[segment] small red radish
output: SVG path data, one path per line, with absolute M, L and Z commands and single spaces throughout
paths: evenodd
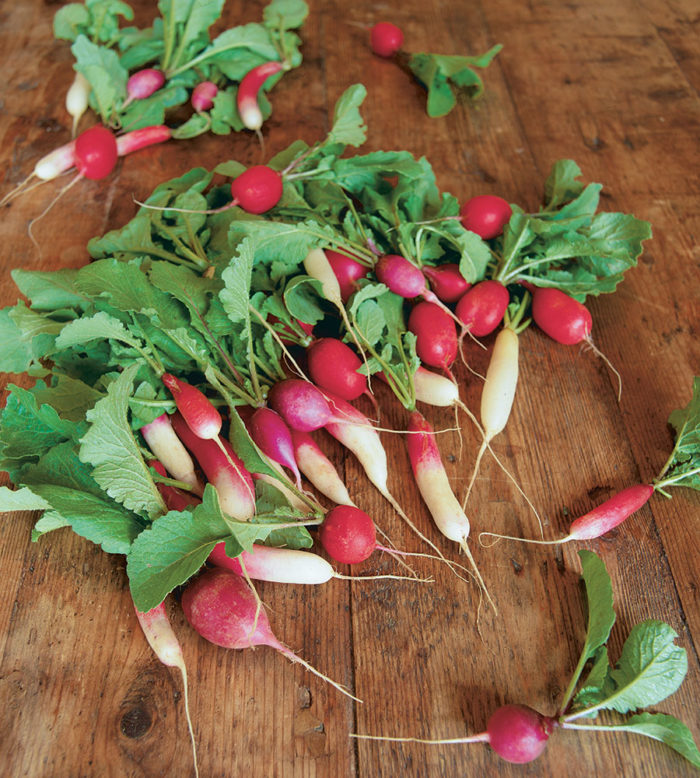
M 188 485 L 197 494 L 202 494 L 203 487 L 195 471 L 193 460 L 176 434 L 167 414 L 163 414 L 141 428 L 140 431 L 151 451 L 163 465 L 171 477 Z
M 108 129 L 100 124 L 95 126 L 83 132 L 76 138 L 74 151 L 75 163 L 79 176 L 93 180 L 100 180 L 111 173 L 117 163 L 117 146 L 114 134 Z
M 164 373 L 161 378 L 163 383 L 171 393 L 180 413 L 193 433 L 199 438 L 208 439 L 218 438 L 222 425 L 222 418 L 218 411 L 200 390 L 168 373 Z
M 453 318 L 434 302 L 422 301 L 413 306 L 408 319 L 408 330 L 416 335 L 416 352 L 422 363 L 431 367 L 442 368 L 448 372 L 458 353 L 458 342 L 456 326 Z
M 80 119 L 87 109 L 89 104 L 89 97 L 91 90 L 91 84 L 82 73 L 76 72 L 74 79 L 66 94 L 65 103 L 67 112 L 73 118 L 72 135 L 75 136 L 76 130 Z
M 290 429 L 279 414 L 267 407 L 262 407 L 255 410 L 246 426 L 254 442 L 266 455 L 276 462 L 290 469 L 294 475 L 297 488 L 301 490 L 301 476 L 295 458 Z
M 387 286 L 391 291 L 400 296 L 409 299 L 424 295 L 428 291 L 425 277 L 420 269 L 402 255 L 388 254 L 381 257 L 375 265 L 375 273 L 379 281 Z
M 201 499 L 193 494 L 182 490 L 169 484 L 157 481 L 156 486 L 168 510 L 179 511 L 183 511 L 201 502 Z M 167 473 L 165 467 L 157 460 L 152 460 L 147 464 L 163 477 L 167 477 Z
M 238 557 L 232 558 L 225 553 L 225 541 L 215 546 L 208 558 L 209 562 L 232 571 L 238 575 L 247 575 L 253 579 L 280 583 L 316 585 L 325 583 L 336 575 L 331 565 L 322 557 L 312 552 L 254 544 L 251 552 L 243 551 Z
M 367 377 L 357 371 L 362 366 L 362 362 L 353 350 L 346 344 L 336 338 L 325 337 L 314 341 L 307 350 L 307 355 L 309 376 L 316 385 L 348 401 L 356 399 L 367 391 Z
M 165 76 L 162 71 L 154 68 L 144 68 L 134 73 L 128 78 L 126 86 L 127 96 L 122 106 L 122 109 L 126 108 L 132 101 L 137 100 L 145 99 L 149 97 L 162 87 L 165 82 Z
M 482 337 L 492 333 L 503 319 L 509 303 L 509 294 L 507 288 L 499 282 L 494 280 L 484 280 L 471 287 L 458 301 L 455 311 L 457 317 L 474 337 Z
M 269 61 L 255 67 L 244 76 L 239 85 L 237 95 L 237 108 L 244 126 L 250 130 L 259 131 L 263 123 L 263 118 L 258 101 L 258 93 L 267 79 L 285 68 L 284 62 L 278 61 Z
M 271 388 L 267 399 L 269 406 L 280 414 L 291 429 L 306 432 L 321 428 L 331 420 L 332 413 L 327 401 L 319 389 L 310 382 L 303 379 L 290 378 L 277 383 Z
M 300 470 L 317 490 L 337 504 L 352 505 L 354 504 L 349 495 L 346 487 L 333 464 L 326 456 L 308 432 L 292 430 L 292 440 L 294 448 L 294 455 Z
M 218 93 L 218 88 L 216 84 L 210 81 L 202 81 L 195 86 L 192 92 L 191 99 L 192 106 L 197 113 L 201 113 L 210 110 L 214 104 L 214 99 Z
M 559 343 L 566 345 L 573 345 L 588 340 L 592 330 L 592 318 L 590 313 L 584 305 L 557 288 L 539 287 L 534 287 L 532 291 L 532 314 L 535 324 L 548 335 Z
M 185 713 L 192 746 L 195 772 L 195 776 L 199 776 L 196 748 L 196 743 L 189 711 L 188 698 L 188 686 L 186 666 L 181 646 L 171 626 L 164 603 L 146 612 L 142 612 L 135 608 L 136 615 L 143 632 L 151 648 L 159 660 L 166 666 L 176 668 L 180 671 L 183 683 Z
M 459 269 L 459 265 L 452 263 L 447 263 L 437 266 L 423 266 L 423 273 L 427 277 L 430 284 L 430 288 L 441 301 L 448 304 L 457 302 L 466 292 L 470 288 L 471 284 L 464 278 Z
M 350 505 L 338 505 L 328 512 L 318 530 L 318 537 L 324 549 L 333 560 L 345 564 L 356 564 L 366 560 L 377 549 L 376 528 L 370 516 L 358 508 Z
M 234 179 L 231 185 L 231 191 L 233 198 L 233 205 L 238 205 L 248 213 L 257 214 L 262 214 L 274 207 L 281 199 L 283 188 L 282 178 L 278 172 L 265 165 L 256 165 L 249 168 Z
M 240 521 L 248 521 L 255 513 L 255 491 L 252 476 L 226 440 L 219 438 L 215 440 L 200 438 L 193 432 L 180 414 L 175 412 L 170 419 L 176 433 L 195 458 L 208 480 L 216 490 L 222 511 L 228 515 Z
M 484 239 L 490 239 L 502 234 L 505 225 L 509 220 L 512 214 L 512 209 L 509 203 L 504 199 L 494 195 L 478 195 L 465 202 L 460 209 L 460 218 L 464 227 Z
M 202 574 L 187 586 L 182 597 L 182 607 L 188 621 L 194 630 L 211 643 L 230 649 L 242 649 L 257 646 L 269 646 L 280 652 L 290 660 L 301 665 L 353 699 L 357 700 L 346 688 L 324 676 L 277 639 L 273 633 L 266 613 L 256 595 L 243 578 L 223 568 L 212 568 Z
M 343 303 L 347 303 L 348 300 L 357 288 L 357 282 L 361 279 L 366 277 L 369 271 L 368 267 L 350 256 L 330 249 L 325 249 L 324 252 L 340 287 L 340 293 Z
M 142 128 L 125 133 L 116 138 L 118 156 L 125 156 L 146 147 L 164 142 L 168 140 L 172 137 L 172 131 L 167 125 L 153 125 L 153 126 Z
M 399 27 L 389 22 L 379 22 L 372 27 L 370 33 L 370 43 L 372 51 L 377 55 L 386 58 L 390 58 L 398 52 L 403 44 L 404 38 L 402 31 Z

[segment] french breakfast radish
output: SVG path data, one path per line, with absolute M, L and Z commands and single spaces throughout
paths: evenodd
M 414 305 L 409 315 L 407 327 L 416 337 L 416 352 L 422 363 L 431 367 L 441 368 L 449 374 L 449 369 L 457 356 L 458 348 L 458 338 L 454 319 L 439 306 L 434 303 L 426 301 L 421 301 Z
M 141 427 L 140 431 L 149 448 L 155 456 L 163 465 L 171 477 L 188 485 L 195 494 L 202 494 L 203 488 L 199 478 L 195 471 L 194 462 L 174 430 L 168 414 L 163 414 L 151 422 Z
M 309 376 L 316 385 L 348 401 L 356 399 L 366 392 L 368 388 L 367 377 L 357 371 L 363 364 L 354 351 L 344 342 L 336 338 L 327 337 L 316 339 L 306 351 Z
M 426 279 L 420 268 L 401 255 L 391 254 L 385 254 L 377 261 L 374 270 L 378 280 L 396 294 L 407 299 L 412 299 L 420 295 L 434 302 L 435 295 L 428 290 Z
M 145 99 L 149 97 L 162 87 L 165 82 L 165 74 L 160 70 L 153 68 L 145 68 L 131 74 L 128 79 L 126 85 L 127 97 L 122 105 L 122 109 L 126 108 L 129 104 L 135 100 Z
M 74 79 L 66 94 L 65 103 L 66 109 L 69 115 L 73 118 L 72 131 L 72 136 L 75 136 L 78 124 L 80 119 L 88 108 L 91 89 L 90 83 L 81 72 L 76 72 Z
M 498 281 L 488 279 L 481 281 L 469 288 L 456 304 L 455 314 L 472 336 L 481 337 L 491 334 L 503 319 L 509 303 L 509 294 L 507 288 Z
M 210 81 L 202 81 L 195 86 L 191 95 L 191 102 L 192 106 L 197 113 L 208 111 L 214 106 L 214 99 L 218 93 L 218 88 L 216 84 Z
M 193 493 L 184 491 L 172 485 L 160 481 L 156 481 L 156 486 L 166 506 L 169 511 L 183 511 L 200 503 L 201 499 Z M 157 460 L 152 460 L 147 463 L 161 476 L 167 478 L 167 473 L 165 468 L 161 462 Z
M 428 370 L 419 365 L 413 377 L 416 400 L 428 404 L 439 407 L 451 407 L 460 403 L 459 388 L 455 381 L 443 375 Z
M 358 701 L 346 688 L 323 675 L 277 639 L 273 633 L 266 613 L 254 592 L 243 578 L 224 568 L 212 568 L 199 576 L 185 588 L 182 598 L 182 607 L 188 622 L 197 633 L 210 642 L 229 649 L 242 649 L 257 646 L 269 646 L 280 652 L 290 660 L 300 664 L 345 694 Z
M 399 27 L 389 22 L 378 22 L 370 29 L 370 45 L 373 52 L 377 55 L 384 58 L 390 58 L 398 52 L 403 44 L 404 38 L 402 31 Z
M 246 426 L 252 439 L 262 452 L 276 462 L 290 469 L 294 475 L 297 488 L 301 490 L 301 476 L 295 458 L 290 429 L 278 413 L 268 407 L 260 407 L 253 412 Z
M 172 395 L 178 410 L 189 427 L 196 436 L 203 439 L 211 439 L 218 438 L 222 427 L 222 418 L 218 411 L 211 403 L 204 393 L 192 385 L 168 373 L 164 373 L 161 379 Z
M 475 233 L 484 239 L 491 239 L 501 234 L 512 213 L 512 209 L 509 203 L 504 199 L 494 195 L 478 195 L 465 202 L 460 209 L 460 218 L 464 227 L 468 230 Z
M 285 64 L 280 61 L 269 61 L 255 67 L 244 76 L 239 85 L 237 93 L 237 108 L 244 126 L 250 130 L 259 131 L 263 123 L 263 119 L 258 100 L 259 92 L 267 79 L 285 69 Z
M 252 551 L 242 551 L 238 557 L 232 558 L 225 553 L 225 541 L 215 546 L 208 558 L 209 562 L 232 571 L 238 575 L 247 575 L 253 579 L 280 583 L 317 585 L 325 583 L 335 576 L 335 572 L 330 564 L 322 557 L 311 552 L 285 548 L 277 548 L 253 543 Z
M 431 291 L 444 303 L 452 304 L 456 302 L 464 295 L 471 285 L 464 277 L 459 269 L 459 265 L 455 263 L 443 263 L 445 264 L 434 266 L 424 266 L 422 271 L 429 281 Z
M 369 271 L 368 267 L 352 257 L 348 255 L 329 249 L 324 250 L 327 260 L 338 282 L 341 299 L 343 303 L 347 303 L 348 300 L 357 288 L 357 282 L 361 279 L 366 277 Z
M 146 147 L 167 141 L 172 137 L 172 131 L 167 125 L 155 125 L 128 132 L 118 136 L 116 140 L 118 156 L 125 156 Z
M 333 415 L 327 400 L 319 389 L 312 383 L 303 379 L 288 378 L 281 381 L 272 386 L 267 397 L 269 406 L 280 414 L 291 429 L 308 432 L 322 427 L 330 421 Z
M 325 496 L 337 504 L 354 505 L 348 493 L 347 487 L 340 477 L 334 465 L 326 456 L 307 431 L 291 430 L 295 458 L 300 470 L 315 488 Z
M 186 666 L 181 646 L 173 630 L 168 617 L 164 602 L 147 612 L 142 612 L 135 608 L 137 618 L 149 645 L 162 664 L 169 667 L 175 667 L 180 671 L 183 683 L 185 713 L 193 752 L 195 776 L 199 775 L 195 738 L 189 711 L 188 696 L 188 684 Z

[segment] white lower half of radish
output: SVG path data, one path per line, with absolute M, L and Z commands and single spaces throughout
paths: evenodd
M 278 548 L 255 544 L 251 553 L 243 551 L 239 557 L 231 558 L 225 554 L 224 543 L 219 543 L 211 553 L 209 560 L 218 566 L 227 568 L 240 575 L 246 574 L 253 579 L 280 583 L 316 585 L 328 582 L 335 575 L 332 566 L 322 557 L 310 552 L 292 549 Z
M 203 490 L 202 485 L 195 471 L 194 463 L 187 450 L 174 431 L 167 414 L 163 414 L 150 423 L 142 427 L 140 431 L 148 446 L 155 456 L 163 465 L 171 477 L 188 485 L 197 494 L 201 495 Z
M 505 428 L 512 409 L 518 378 L 518 364 L 519 342 L 518 336 L 512 329 L 505 327 L 497 334 L 482 391 L 480 411 L 481 421 L 486 440 L 489 441 Z
M 292 436 L 296 460 L 300 470 L 315 488 L 325 496 L 337 504 L 354 505 L 350 497 L 346 487 L 333 464 L 325 455 L 307 433 L 299 433 L 293 431 Z

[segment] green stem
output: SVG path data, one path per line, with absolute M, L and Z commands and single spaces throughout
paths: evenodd
M 582 653 L 573 675 L 566 689 L 560 708 L 560 715 L 562 715 L 566 710 L 574 694 L 575 689 L 581 675 L 588 659 L 585 653 Z
M 655 489 L 663 492 L 663 488 L 673 485 L 700 472 L 700 467 L 698 467 L 660 481 L 656 480 L 651 484 Z
M 504 255 L 503 260 L 504 260 L 503 265 L 499 273 L 495 279 L 505 285 L 504 278 L 508 277 L 510 269 L 510 265 L 516 256 L 525 237 L 526 233 L 524 224 L 516 241 L 512 247 L 508 255 Z
M 161 64 L 161 69 L 167 73 L 170 62 L 175 35 L 175 15 L 172 8 L 174 0 L 170 0 L 170 8 L 167 19 L 165 21 L 164 52 Z

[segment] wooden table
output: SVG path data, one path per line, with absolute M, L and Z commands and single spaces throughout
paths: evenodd
M 700 35 L 697 4 L 688 0 L 584 0 L 580 2 L 416 0 L 381 5 L 316 2 L 303 30 L 305 62 L 271 93 L 275 113 L 264 128 L 270 154 L 299 137 L 311 142 L 325 135 L 334 100 L 349 84 L 363 80 L 369 91 L 363 110 L 370 132 L 363 150 L 407 149 L 432 161 L 440 186 L 461 198 L 493 192 L 534 211 L 551 163 L 565 157 L 578 161 L 586 180 L 604 183 L 603 208 L 633 213 L 652 222 L 655 236 L 616 294 L 590 300 L 596 343 L 622 374 L 623 394 L 618 404 L 614 376 L 590 351 L 557 345 L 532 328 L 521 339 L 521 377 L 511 421 L 493 445 L 548 521 L 547 536 L 559 536 L 569 515 L 584 512 L 618 489 L 655 476 L 672 448 L 667 415 L 687 403 L 698 366 L 698 242 L 700 235 Z M 698 495 L 679 489 L 670 501 L 657 495 L 627 523 L 602 540 L 551 549 L 505 543 L 487 550 L 476 543 L 477 530 L 532 536 L 538 531 L 532 513 L 492 459 L 486 457 L 471 500 L 474 555 L 500 609 L 498 616 L 483 608 L 477 625 L 478 591 L 427 559 L 421 566 L 435 584 L 334 581 L 316 589 L 266 584 L 259 587 L 279 637 L 322 672 L 352 686 L 365 703 L 358 706 L 270 649 L 234 653 L 206 643 L 189 629 L 174 598 L 168 605 L 189 666 L 191 707 L 203 776 L 431 777 L 623 775 L 627 778 L 692 775 L 693 768 L 664 745 L 631 735 L 558 732 L 538 761 L 521 767 L 504 763 L 488 747 L 357 742 L 349 732 L 451 739 L 484 730 L 490 712 L 505 702 L 523 702 L 552 715 L 577 660 L 585 631 L 585 607 L 577 550 L 584 545 L 601 555 L 612 577 L 618 618 L 609 647 L 615 658 L 632 624 L 650 617 L 670 622 L 689 657 L 688 679 L 659 709 L 682 719 L 700 739 Z M 3 776 L 59 777 L 193 775 L 180 678 L 153 658 L 132 612 L 123 560 L 62 529 L 31 544 L 32 515 L 5 515 L 0 526 L 0 744 Z M 79 267 L 87 261 L 86 241 L 128 221 L 141 199 L 159 183 L 198 165 L 210 168 L 224 159 L 259 162 L 259 146 L 249 133 L 150 149 L 123 161 L 105 182 L 84 182 L 58 202 L 28 237 L 28 221 L 46 207 L 59 187 L 49 184 L 1 211 L 1 304 L 17 300 L 9 269 Z M 63 101 L 73 62 L 67 46 L 52 39 L 52 17 L 59 3 L 5 3 L 0 13 L 3 86 L 0 96 L 0 180 L 3 193 L 30 170 L 37 158 L 71 136 Z M 476 54 L 499 42 L 505 48 L 485 74 L 487 93 L 477 105 L 461 105 L 443 120 L 426 117 L 424 93 L 396 65 L 370 55 L 366 26 L 389 17 L 405 30 L 406 50 Z M 359 505 L 374 515 L 400 548 L 423 550 L 352 460 L 329 445 Z M 393 489 L 414 518 L 446 554 L 458 559 L 454 545 L 439 538 L 407 477 L 409 464 L 400 438 L 385 434 Z M 465 421 L 463 455 L 457 434 L 443 434 L 441 444 L 456 492 L 462 495 L 479 440 Z M 259 19 L 263 3 L 229 0 L 225 24 Z M 462 397 L 477 409 L 481 383 L 460 369 Z M 384 396 L 383 426 L 401 428 L 407 416 Z M 388 558 L 377 556 L 360 568 L 367 573 L 396 569 Z M 453 426 L 452 412 L 430 411 L 435 426 Z M 148 22 L 152 3 L 137 2 L 137 21 Z M 488 354 L 474 348 L 474 368 L 484 371 Z

